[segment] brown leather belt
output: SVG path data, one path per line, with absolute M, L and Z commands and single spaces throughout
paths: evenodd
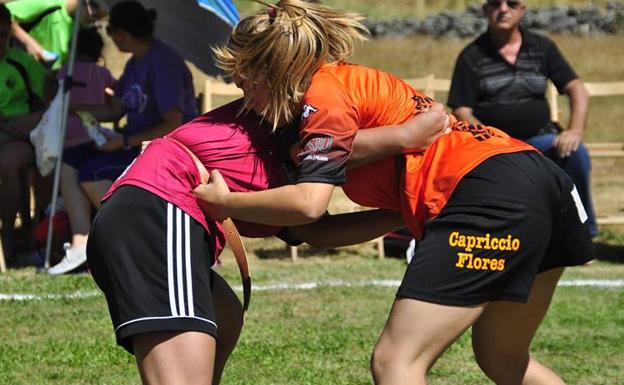
M 251 276 L 246 251 L 239 233 L 233 221 L 229 217 L 221 222 L 226 241 L 234 255 L 238 265 L 241 277 L 243 290 L 243 318 L 244 318 L 250 304 L 251 292 Z M 165 139 L 172 141 L 187 153 L 191 158 L 195 164 L 200 175 L 201 183 L 207 183 L 210 178 L 210 174 L 206 168 L 196 155 L 187 147 L 179 141 L 170 137 L 165 137 Z

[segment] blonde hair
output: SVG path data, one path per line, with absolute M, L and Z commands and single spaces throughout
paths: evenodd
M 274 130 L 281 118 L 291 122 L 293 116 L 293 108 L 300 103 L 309 85 L 311 78 L 323 63 L 342 62 L 352 55 L 356 43 L 367 39 L 368 31 L 363 23 L 363 18 L 357 14 L 336 10 L 320 4 L 301 0 L 282 0 L 273 5 L 257 0 L 253 0 L 269 7 L 242 19 L 235 28 L 228 42 L 224 45 L 214 49 L 217 65 L 231 76 L 236 75 L 256 82 L 263 81 L 269 87 L 270 101 L 261 115 L 273 121 Z M 249 100 L 245 100 L 244 108 L 248 105 Z

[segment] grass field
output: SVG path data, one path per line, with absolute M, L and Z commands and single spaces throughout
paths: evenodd
M 282 283 L 293 284 L 316 281 L 328 283 L 341 280 L 356 284 L 350 287 L 333 287 L 327 284 L 311 290 L 259 290 L 254 292 L 250 316 L 237 347 L 224 374 L 223 384 L 295 385 L 318 384 L 371 384 L 367 363 L 371 350 L 385 321 L 396 288 L 360 284 L 372 280 L 400 280 L 405 266 L 403 260 L 391 258 L 377 260 L 370 246 L 351 247 L 335 251 L 301 252 L 305 256 L 296 263 L 289 262 L 279 241 L 250 241 L 249 247 L 256 252 L 251 259 L 256 287 Z M 81 292 L 94 295 L 83 299 L 58 298 L 42 300 L 0 301 L 0 385 L 92 384 L 103 385 L 138 384 L 133 358 L 115 345 L 104 300 L 87 274 L 54 277 L 37 275 L 31 270 L 15 270 L 0 276 L 0 294 L 14 293 L 68 295 Z M 560 372 L 570 385 L 620 385 L 624 376 L 624 328 L 620 327 L 624 316 L 624 288 L 560 287 L 548 316 L 539 332 L 534 345 L 534 354 Z M 468 335 L 464 335 L 440 360 L 430 375 L 431 385 L 489 384 L 474 363 Z M 598 262 L 586 267 L 569 269 L 563 279 L 624 279 L 624 265 L 605 262 Z M 223 265 L 218 271 L 236 287 L 238 278 L 233 258 L 226 252 Z
M 331 251 L 301 248 L 299 262 L 291 263 L 282 244 L 274 239 L 248 241 L 256 288 L 285 283 L 294 284 L 318 281 L 326 284 L 311 290 L 259 290 L 254 292 L 250 317 L 224 375 L 223 384 L 294 385 L 321 384 L 371 384 L 368 363 L 371 350 L 387 316 L 396 288 L 364 284 L 373 280 L 400 280 L 406 264 L 400 259 L 377 260 L 371 244 Z M 87 274 L 52 277 L 26 270 L 12 270 L 0 276 L 0 385 L 114 385 L 139 384 L 133 358 L 115 345 L 105 301 Z M 535 356 L 552 366 L 572 385 L 622 385 L 624 376 L 624 288 L 606 288 L 566 286 L 559 288 L 548 316 L 539 332 L 534 345 Z M 353 61 L 378 67 L 406 78 L 434 73 L 438 77 L 450 77 L 455 58 L 469 40 L 438 40 L 425 37 L 406 39 L 386 39 L 371 41 L 360 47 Z M 583 38 L 554 36 L 557 43 L 581 76 L 588 81 L 624 81 L 624 36 Z M 489 384 L 473 361 L 469 335 L 465 335 L 440 359 L 429 377 L 432 385 Z M 624 280 L 624 229 L 603 232 L 600 239 L 600 261 L 588 266 L 568 270 L 563 279 L 595 279 Z M 594 191 L 599 215 L 621 214 L 624 210 L 621 192 L 624 186 L 623 160 L 602 160 L 594 164 Z M 587 141 L 624 141 L 624 111 L 621 107 L 624 97 L 592 99 Z M 326 3 L 358 11 L 374 19 L 386 19 L 416 12 L 413 0 L 395 0 L 392 5 L 374 0 L 327 0 Z M 230 254 L 226 251 L 220 273 L 237 287 L 238 275 Z M 126 57 L 108 47 L 105 63 L 119 76 Z M 472 1 L 428 1 L 425 11 L 434 12 L 448 7 L 458 9 Z M 40 300 L 2 300 L 2 295 L 18 293 L 56 296 Z M 607 1 L 535 1 L 528 4 L 603 4 Z M 196 90 L 202 90 L 204 75 L 194 71 Z M 257 5 L 241 0 L 237 2 L 243 13 Z M 352 286 L 331 286 L 334 281 L 345 281 Z M 69 298 L 74 293 L 87 293 L 85 298 Z M 440 95 L 437 99 L 444 102 L 447 95 Z

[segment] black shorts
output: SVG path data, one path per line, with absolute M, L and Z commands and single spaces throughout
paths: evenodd
M 86 162 L 102 153 L 102 152 L 98 150 L 94 142 L 89 142 L 87 143 L 81 144 L 70 147 L 64 149 L 63 154 L 63 163 L 68 165 L 75 169 L 75 170 L 79 170 Z
M 526 302 L 536 274 L 553 268 L 583 264 L 593 259 L 593 246 L 586 219 L 586 215 L 574 186 L 569 177 L 547 158 L 531 151 L 495 156 L 482 163 L 462 179 L 439 215 L 427 223 L 424 235 L 408 267 L 397 294 L 398 297 L 406 297 L 440 304 L 466 306 L 500 300 Z
M 213 277 L 208 236 L 202 225 L 174 205 L 144 190 L 130 186 L 122 186 L 104 204 L 94 220 L 88 241 L 87 250 L 88 262 L 94 279 L 106 297 L 118 344 L 132 353 L 132 336 L 139 334 L 158 331 L 196 331 L 208 333 L 216 337 L 217 326 L 211 291 Z

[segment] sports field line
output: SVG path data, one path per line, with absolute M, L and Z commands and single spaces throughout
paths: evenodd
M 284 283 L 264 285 L 254 285 L 253 290 L 258 291 L 299 290 L 311 290 L 319 288 L 334 287 L 367 287 L 371 286 L 380 287 L 398 287 L 401 281 L 397 280 L 344 281 L 337 280 L 335 281 L 326 281 L 299 283 Z M 6 294 L 0 293 L 0 301 L 31 301 L 54 300 L 67 300 L 88 298 L 102 295 L 100 291 L 78 291 L 66 294 Z M 615 279 L 611 280 L 601 279 L 578 279 L 576 280 L 561 280 L 557 286 L 576 287 L 620 288 L 624 288 L 624 279 Z M 241 292 L 243 287 L 238 286 L 234 286 L 234 290 Z

